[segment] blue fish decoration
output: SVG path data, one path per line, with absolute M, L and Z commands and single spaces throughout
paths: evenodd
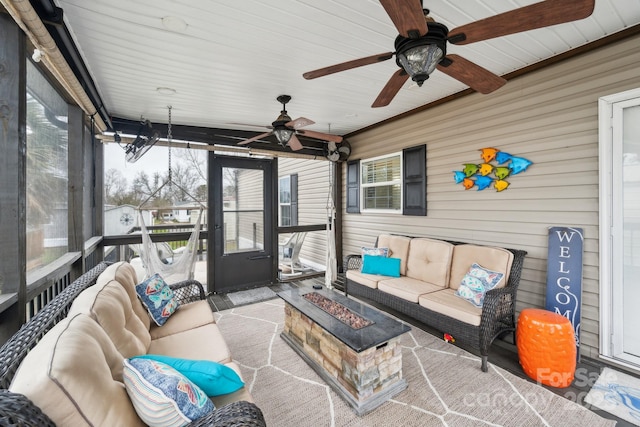
M 512 174 L 514 175 L 526 170 L 532 163 L 530 160 L 524 158 L 518 157 L 513 157 L 511 158 L 511 162 L 508 167 L 512 170 Z
M 478 191 L 483 190 L 489 187 L 493 181 L 492 177 L 486 176 L 478 176 L 476 179 L 476 186 L 478 187 Z
M 458 184 L 462 182 L 466 176 L 466 175 L 464 172 L 460 171 L 453 171 L 454 173 L 454 179 L 456 184 Z
M 508 161 L 513 157 L 511 154 L 505 152 L 501 152 L 496 153 L 496 161 L 500 164 L 506 163 Z

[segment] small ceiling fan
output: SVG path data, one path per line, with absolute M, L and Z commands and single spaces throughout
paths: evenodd
M 284 147 L 288 145 L 294 152 L 305 148 L 295 134 L 297 134 L 325 141 L 329 141 L 335 143 L 340 143 L 344 139 L 340 136 L 307 130 L 300 130 L 299 128 L 316 123 L 306 118 L 302 117 L 292 120 L 286 110 L 286 104 L 291 100 L 291 96 L 287 95 L 279 95 L 276 100 L 282 104 L 282 110 L 277 118 L 271 125 L 266 127 L 273 130 L 256 136 L 238 143 L 238 145 L 245 145 L 273 134 L 275 135 L 279 143 Z
M 130 163 L 134 163 L 146 153 L 160 138 L 160 134 L 158 130 L 154 130 L 150 120 L 141 120 L 138 132 L 136 138 L 124 147 L 126 161 Z M 121 138 L 116 132 L 113 137 L 116 142 L 120 142 Z
M 324 152 L 325 157 L 330 161 L 335 162 L 342 162 L 346 161 L 349 157 L 351 153 L 351 146 L 347 140 L 343 140 L 343 142 L 339 144 L 334 143 L 336 142 L 329 141 L 326 145 Z
M 312 79 L 347 70 L 384 61 L 396 56 L 396 62 L 400 69 L 393 74 L 371 107 L 382 107 L 389 104 L 410 76 L 420 87 L 428 77 L 436 69 L 458 80 L 479 92 L 485 94 L 493 92 L 507 83 L 503 78 L 458 55 L 446 53 L 447 42 L 460 45 L 466 44 L 586 18 L 594 11 L 595 0 L 546 0 L 483 19 L 461 26 L 449 31 L 447 27 L 430 17 L 428 9 L 423 9 L 418 0 L 379 0 L 400 34 L 395 39 L 395 52 L 389 52 L 353 60 L 308 72 L 303 74 L 304 79 Z

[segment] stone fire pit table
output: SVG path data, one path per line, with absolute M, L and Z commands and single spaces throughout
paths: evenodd
M 324 289 L 318 290 L 306 287 L 281 292 L 277 295 L 285 301 L 285 325 L 281 336 L 346 402 L 350 404 L 358 415 L 364 415 L 407 388 L 406 380 L 402 377 L 402 354 L 400 344 L 400 336 L 412 328 L 378 310 L 331 290 Z M 346 320 L 340 320 L 305 297 L 309 293 L 316 293 L 313 299 L 321 299 L 323 304 Z M 346 323 L 356 317 L 355 328 Z M 339 304 L 328 304 L 325 298 Z

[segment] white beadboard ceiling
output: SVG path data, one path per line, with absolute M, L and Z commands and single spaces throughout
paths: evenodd
M 275 97 L 284 93 L 293 96 L 286 109 L 292 118 L 303 116 L 317 122 L 307 129 L 344 135 L 466 89 L 465 85 L 436 70 L 421 88 L 408 80 L 388 107 L 373 109 L 371 105 L 389 78 L 397 69 L 394 59 L 311 80 L 301 77 L 304 72 L 354 59 L 395 50 L 393 44 L 398 32 L 377 0 L 56 0 L 57 5 L 63 9 L 65 21 L 94 80 L 108 112 L 113 116 L 136 120 L 143 117 L 155 122 L 167 122 L 167 105 L 172 105 L 172 123 L 207 127 L 261 131 L 253 125 L 266 126 L 276 119 L 281 108 Z M 448 44 L 448 53 L 459 54 L 500 76 L 620 31 L 640 23 L 640 0 L 596 0 L 595 13 L 587 19 L 463 46 Z M 424 7 L 430 9 L 431 16 L 451 29 L 482 18 L 537 2 L 533 0 L 466 0 L 462 1 L 424 0 Z M 157 88 L 174 88 L 175 95 L 162 94 Z M 171 30 L 172 22 L 180 28 Z

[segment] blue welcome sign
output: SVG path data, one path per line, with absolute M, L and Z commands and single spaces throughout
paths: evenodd
M 549 227 L 546 302 L 546 309 L 552 311 L 568 318 L 573 326 L 576 340 L 578 361 L 580 357 L 579 349 L 580 345 L 579 337 L 581 318 L 582 268 L 583 246 L 584 237 L 582 228 L 558 227 Z

